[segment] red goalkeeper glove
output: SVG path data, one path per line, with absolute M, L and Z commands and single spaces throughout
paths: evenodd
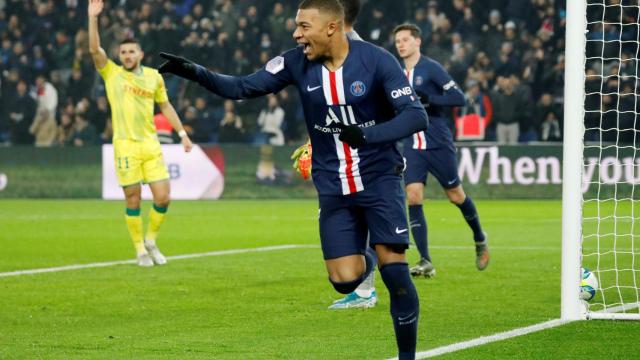
M 310 141 L 297 148 L 292 154 L 291 159 L 294 160 L 293 168 L 301 175 L 304 180 L 308 180 L 311 176 L 312 158 L 312 147 Z

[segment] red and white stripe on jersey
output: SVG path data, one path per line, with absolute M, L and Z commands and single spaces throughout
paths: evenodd
M 322 68 L 323 82 L 323 89 L 327 105 L 346 105 L 346 101 L 344 89 L 343 76 L 343 67 L 334 72 L 330 71 L 323 66 Z
M 343 195 L 346 195 L 362 191 L 364 187 L 359 169 L 360 158 L 357 149 L 352 149 L 345 143 L 339 140 L 339 134 L 334 134 L 337 156 L 340 162 L 339 169 L 339 177 L 341 182 Z M 327 105 L 346 105 L 345 88 L 343 80 L 343 67 L 334 72 L 330 71 L 322 66 L 323 90 Z M 351 108 L 346 106 L 340 106 L 342 119 L 355 119 Z
M 416 133 L 412 136 L 413 140 L 413 144 L 412 149 L 427 150 L 426 135 L 424 131 L 421 131 Z M 409 81 L 411 86 L 413 87 L 414 81 L 414 74 L 415 68 L 409 71 L 408 72 L 405 68 L 405 74 L 407 77 Z

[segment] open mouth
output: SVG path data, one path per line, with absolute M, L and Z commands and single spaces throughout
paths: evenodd
M 303 52 L 306 56 L 310 52 L 311 48 L 310 44 L 306 43 L 300 43 L 300 47 L 301 45 L 303 48 Z

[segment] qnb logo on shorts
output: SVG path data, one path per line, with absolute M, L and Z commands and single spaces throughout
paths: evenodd
M 394 99 L 396 99 L 402 96 L 408 96 L 413 94 L 412 88 L 409 86 L 406 87 L 401 89 L 399 89 L 393 90 L 391 93 L 391 97 Z

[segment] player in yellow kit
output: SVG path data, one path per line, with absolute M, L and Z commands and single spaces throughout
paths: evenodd
M 140 266 L 149 266 L 166 264 L 166 259 L 156 245 L 157 234 L 165 218 L 170 200 L 170 190 L 169 175 L 164 161 L 153 120 L 155 102 L 178 133 L 185 151 L 191 151 L 192 144 L 183 127 L 175 110 L 169 101 L 162 76 L 154 69 L 141 66 L 141 61 L 144 55 L 138 42 L 134 40 L 125 40 L 120 44 L 119 53 L 120 66 L 109 59 L 100 45 L 98 29 L 98 15 L 102 12 L 104 5 L 103 0 L 90 0 L 88 4 L 90 53 L 95 66 L 105 83 L 107 95 L 111 108 L 114 152 L 117 177 L 126 197 L 126 224 L 137 253 L 137 261 Z M 140 213 L 141 183 L 149 184 L 153 197 L 153 206 L 150 211 L 147 232 L 143 235 L 143 223 Z

